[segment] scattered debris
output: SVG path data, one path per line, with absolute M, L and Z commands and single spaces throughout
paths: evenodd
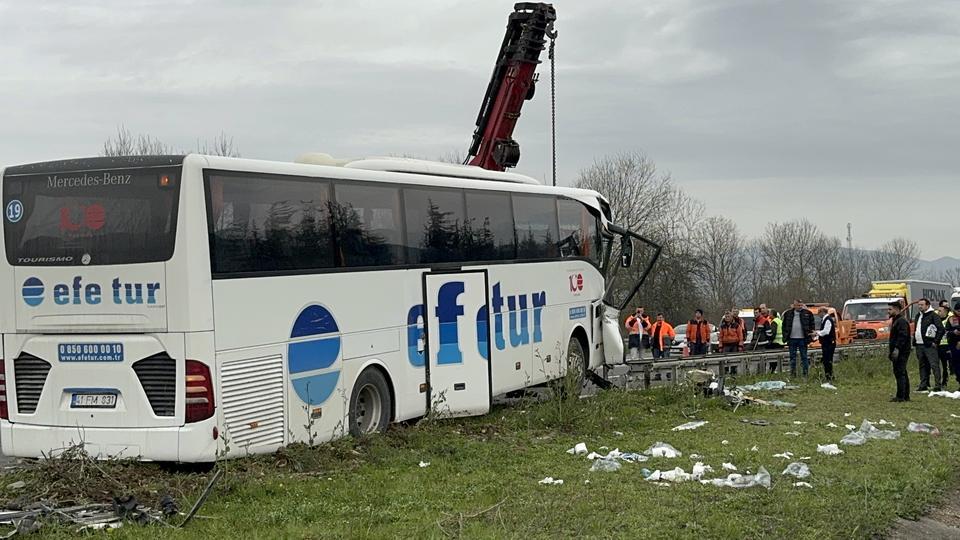
M 729 445 L 729 441 L 727 440 L 722 440 L 721 443 L 723 445 Z
M 801 421 L 793 421 L 793 424 L 796 425 L 804 425 L 808 423 L 809 422 Z
M 430 466 L 431 463 L 429 462 L 420 461 L 419 463 L 419 467 L 421 468 L 425 468 Z
M 830 383 L 823 383 L 822 385 L 821 383 L 821 388 L 836 391 L 839 389 L 837 387 Z
M 690 456 L 689 457 L 694 460 L 701 459 L 701 456 L 698 454 L 690 454 Z
M 693 430 L 706 425 L 709 421 L 691 421 L 673 428 L 672 431 L 680 431 Z
M 851 424 L 847 424 L 847 425 L 843 426 L 850 431 L 856 430 L 856 426 Z
M 656 457 L 673 458 L 682 457 L 682 453 L 669 444 L 662 442 L 656 442 L 643 453 L 649 456 Z
M 795 487 L 799 487 L 811 489 L 814 487 L 812 485 L 806 482 L 797 482 L 792 485 Z
M 949 415 L 953 418 L 960 418 L 960 416 L 959 416 L 955 414 L 953 414 Z
M 960 390 L 953 392 L 944 391 L 934 392 L 930 392 L 927 397 L 943 397 L 953 399 L 960 399 Z
M 566 451 L 569 455 L 584 455 L 588 453 L 587 445 L 582 442 L 577 444 L 572 448 Z
M 645 462 L 649 460 L 648 456 L 642 454 L 631 452 L 619 454 L 619 460 L 635 463 Z
M 774 400 L 769 403 L 771 405 L 775 407 L 782 408 L 795 408 L 797 404 L 782 401 L 778 400 Z
M 615 472 L 620 470 L 622 466 L 618 460 L 601 458 L 594 461 L 590 469 L 591 472 Z
M 774 458 L 791 459 L 793 458 L 794 454 L 790 452 L 782 452 L 784 453 L 772 455 Z
M 736 388 L 743 391 L 777 391 L 787 389 L 793 389 L 797 387 L 788 387 L 787 383 L 783 381 L 761 381 L 754 384 L 741 386 Z
M 713 468 L 709 465 L 705 465 L 703 462 L 698 462 L 694 464 L 691 475 L 694 480 L 701 480 L 706 473 L 713 472 Z
M 799 479 L 803 479 L 812 476 L 808 464 L 801 462 L 793 462 L 788 465 L 786 469 L 782 473 L 782 475 L 790 475 Z
M 756 426 L 765 427 L 770 425 L 769 421 L 762 419 L 751 420 L 751 419 L 744 418 L 740 420 L 743 424 L 744 423 Z
M 843 444 L 859 446 L 865 443 L 867 439 L 894 440 L 900 437 L 900 431 L 881 430 L 877 428 L 869 420 L 864 420 L 859 430 L 848 433 L 840 442 Z
M 785 432 L 784 434 L 788 436 L 801 436 L 801 432 L 797 432 L 793 431 L 795 432 Z
M 664 471 L 656 470 L 644 479 L 647 481 L 654 482 L 668 482 L 679 483 L 688 481 L 692 479 L 692 475 L 687 473 L 682 468 L 678 467 L 672 470 Z
M 831 422 L 827 424 L 826 427 L 831 428 L 836 428 L 840 427 L 836 424 L 832 422 Z
M 862 445 L 866 443 L 866 437 L 859 431 L 852 431 L 841 439 L 840 444 L 856 446 Z
M 555 479 L 552 477 L 547 477 L 542 480 L 538 481 L 540 485 L 563 485 L 564 480 L 560 479 Z
M 720 487 L 742 488 L 761 487 L 771 488 L 771 477 L 765 468 L 761 467 L 756 475 L 742 475 L 735 473 L 731 474 L 725 479 L 701 480 L 701 483 L 705 485 L 712 485 Z
M 758 446 L 755 445 L 749 450 L 753 452 L 758 452 L 759 450 Z
M 817 445 L 817 452 L 826 455 L 839 455 L 845 452 L 836 444 L 830 444 L 828 445 Z
M 895 424 L 889 422 L 883 419 L 880 419 L 877 423 L 877 425 L 882 425 L 887 426 L 896 427 Z
M 846 412 L 848 413 L 844 413 L 844 417 L 851 417 L 852 415 L 852 413 Z
M 26 482 L 22 481 L 18 481 L 7 485 L 6 488 L 9 490 L 18 490 L 22 489 L 26 487 Z
M 622 436 L 624 435 L 623 432 L 618 431 L 614 431 L 613 434 L 616 436 Z
M 928 433 L 934 436 L 940 435 L 940 430 L 931 424 L 910 422 L 907 427 L 907 431 L 911 432 L 920 433 Z
M 731 463 L 723 463 L 722 466 L 723 469 L 728 471 L 732 471 L 734 472 L 738 471 L 737 467 L 735 466 Z

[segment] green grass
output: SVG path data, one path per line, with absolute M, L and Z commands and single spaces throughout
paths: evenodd
M 887 403 L 894 383 L 886 360 L 851 361 L 838 366 L 840 392 L 825 391 L 814 381 L 798 390 L 763 394 L 798 404 L 790 411 L 743 405 L 735 412 L 720 399 L 696 398 L 691 390 L 670 388 L 643 392 L 608 391 L 588 399 L 502 407 L 482 418 L 430 422 L 393 429 L 383 436 L 341 441 L 315 448 L 293 447 L 275 455 L 225 463 L 226 475 L 201 512 L 205 516 L 181 531 L 127 526 L 110 534 L 113 538 L 441 538 L 449 536 L 492 538 L 620 537 L 625 538 L 867 538 L 882 534 L 898 516 L 919 516 L 956 482 L 960 468 L 960 421 L 949 416 L 959 410 L 956 401 L 919 395 L 909 404 Z M 670 469 L 679 466 L 690 472 L 693 452 L 723 475 L 723 461 L 754 472 L 762 465 L 773 475 L 773 489 L 736 490 L 692 483 L 660 486 L 642 480 L 641 467 Z M 682 459 L 656 459 L 644 465 L 625 464 L 618 473 L 590 473 L 587 459 L 564 452 L 581 440 L 594 450 L 601 446 L 641 452 L 657 441 L 668 441 L 684 453 Z M 816 444 L 837 443 L 846 431 L 843 424 L 859 424 L 863 419 L 892 421 L 903 432 L 899 441 L 872 440 L 862 447 L 844 447 L 845 455 L 832 457 L 816 454 Z M 786 451 L 810 457 L 813 490 L 792 487 L 793 479 L 780 474 L 789 462 L 771 456 Z M 908 421 L 931 422 L 942 430 L 940 438 L 905 432 Z M 672 427 L 688 421 L 685 412 L 710 423 L 696 431 L 672 432 Z M 563 486 L 540 486 L 537 481 L 547 476 L 564 479 Z M 772 423 L 765 428 L 742 423 L 740 418 L 765 419 Z M 49 537 L 74 537 L 68 529 L 46 529 Z M 196 482 L 183 496 L 196 496 Z M 417 467 L 421 460 L 432 463 L 428 468 Z M 794 430 L 803 433 L 800 437 L 784 435 Z M 833 421 L 840 429 L 824 427 Z

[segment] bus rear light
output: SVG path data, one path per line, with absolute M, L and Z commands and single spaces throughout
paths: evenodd
M 212 417 L 215 410 L 214 394 L 210 369 L 206 364 L 195 360 L 186 360 L 185 369 L 186 373 L 185 382 L 185 402 L 186 406 L 185 423 L 191 423 L 198 422 Z
M 0 359 L 0 419 L 7 420 L 9 419 L 9 411 L 7 397 L 5 369 L 5 363 L 3 359 Z

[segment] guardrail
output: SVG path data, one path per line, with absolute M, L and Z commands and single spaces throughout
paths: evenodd
M 710 355 L 702 357 L 686 357 L 682 360 L 668 361 L 647 359 L 635 361 L 627 361 L 627 387 L 643 389 L 674 384 L 683 380 L 687 371 L 695 369 L 713 372 L 717 377 L 756 375 L 789 372 L 789 351 L 785 348 L 780 350 L 721 355 Z M 840 362 L 847 358 L 875 354 L 886 350 L 888 345 L 883 342 L 866 344 L 854 344 L 837 347 L 834 362 Z M 811 348 L 808 352 L 811 370 L 819 362 L 822 352 L 819 348 Z

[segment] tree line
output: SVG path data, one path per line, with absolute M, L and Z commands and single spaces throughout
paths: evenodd
M 869 290 L 871 281 L 921 277 L 960 285 L 960 268 L 939 275 L 919 276 L 919 246 L 908 238 L 894 238 L 872 251 L 845 246 L 841 239 L 827 234 L 806 218 L 768 224 L 756 237 L 747 236 L 729 217 L 707 215 L 703 204 L 677 186 L 670 174 L 659 171 L 654 162 L 642 153 L 632 152 L 602 157 L 580 172 L 575 186 L 599 191 L 609 200 L 615 221 L 663 246 L 663 252 L 646 283 L 628 309 L 642 305 L 650 312 L 663 312 L 668 320 L 680 323 L 689 319 L 695 309 L 702 308 L 714 322 L 728 309 L 766 304 L 781 311 L 796 298 L 809 302 L 826 302 L 839 308 L 847 299 L 858 297 Z M 643 260 L 638 260 L 633 269 L 624 272 L 608 266 L 615 293 L 627 291 L 638 276 Z

